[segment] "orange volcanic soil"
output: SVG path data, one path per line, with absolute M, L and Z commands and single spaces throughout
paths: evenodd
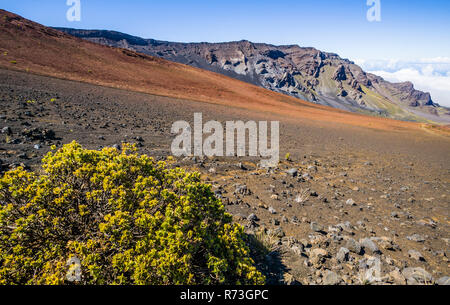
M 0 67 L 100 85 L 165 96 L 192 100 L 272 113 L 293 118 L 306 119 L 329 122 L 335 122 L 386 130 L 420 130 L 422 125 L 415 123 L 373 117 L 351 113 L 324 106 L 314 104 L 268 90 L 218 74 L 127 50 L 103 46 L 82 40 L 36 23 L 4 10 L 0 10 Z

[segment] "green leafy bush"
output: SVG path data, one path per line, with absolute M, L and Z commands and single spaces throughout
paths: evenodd
M 83 284 L 264 284 L 264 276 L 253 266 L 254 262 L 249 256 L 249 250 L 244 241 L 243 227 L 231 223 L 231 216 L 225 212 L 223 204 L 214 195 L 210 186 L 201 182 L 199 173 L 188 173 L 179 168 L 170 169 L 165 162 L 154 162 L 152 158 L 137 154 L 134 147 L 125 144 L 122 152 L 110 147 L 99 151 L 84 149 L 74 142 L 50 153 L 43 159 L 42 175 L 25 171 L 21 168 L 7 172 L 0 180 L 0 284 L 69 284 L 68 270 L 78 267 L 81 273 L 76 283 Z M 67 265 L 74 258 L 78 259 L 81 266 Z

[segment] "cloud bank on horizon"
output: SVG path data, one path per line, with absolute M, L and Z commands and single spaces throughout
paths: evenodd
M 366 71 L 382 77 L 387 81 L 396 82 L 400 82 L 409 81 L 413 83 L 416 89 L 430 93 L 434 102 L 444 106 L 450 107 L 450 57 L 437 57 L 433 58 L 424 58 L 413 61 L 391 60 L 356 60 L 355 62 L 359 65 Z

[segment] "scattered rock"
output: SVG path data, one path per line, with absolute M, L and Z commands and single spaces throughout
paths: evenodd
M 247 170 L 247 167 L 244 166 L 242 162 L 239 162 L 237 165 L 238 168 L 242 170 Z
M 361 254 L 361 249 L 362 249 L 360 244 L 355 240 L 353 238 L 349 238 L 346 243 L 346 248 L 353 252 L 357 254 Z
M 310 255 L 310 262 L 314 265 L 316 266 L 321 264 L 325 261 L 328 256 L 328 252 L 325 250 L 320 248 L 316 248 L 316 249 L 311 250 Z
M 406 279 L 397 267 L 395 270 L 391 271 L 388 275 L 388 277 L 389 281 L 397 285 L 405 285 L 406 283 Z
M 338 252 L 336 256 L 336 258 L 340 263 L 348 261 L 349 257 L 349 250 L 347 248 L 341 247 Z
M 271 220 L 270 218 L 270 223 L 271 223 L 276 226 L 279 226 L 280 225 L 280 221 L 278 219 L 272 218 Z
M 414 203 L 416 201 L 414 197 L 409 197 L 411 198 L 408 198 L 407 202 L 410 203 Z
M 392 212 L 390 216 L 393 218 L 397 218 L 398 219 L 399 218 L 399 214 L 396 212 Z
M 312 179 L 311 175 L 308 173 L 304 173 L 302 176 L 303 179 L 307 180 Z
M 415 250 L 409 250 L 408 253 L 409 257 L 410 257 L 418 261 L 425 261 L 425 260 L 422 254 L 419 252 Z
M 359 241 L 360 245 L 363 247 L 364 251 L 372 254 L 379 253 L 380 253 L 380 251 L 377 246 L 372 240 L 368 238 L 364 238 Z
M 24 128 L 21 133 L 27 140 L 34 141 L 40 140 L 41 141 L 50 140 L 54 140 L 55 138 L 55 133 L 53 130 L 49 129 L 33 128 L 30 129 Z
M 217 198 L 222 199 L 223 199 L 222 192 L 219 188 L 218 190 L 215 190 L 214 193 Z
M 11 135 L 12 133 L 12 131 L 10 127 L 6 126 L 7 127 L 2 128 L 1 133 L 4 134 Z
M 300 221 L 297 216 L 294 215 L 291 219 L 291 223 L 298 225 L 300 222 Z
M 328 270 L 327 271 L 323 279 L 323 284 L 326 285 L 335 285 L 339 284 L 341 280 L 338 275 L 335 272 Z
M 340 228 L 340 230 L 344 231 L 350 234 L 353 234 L 351 223 L 349 221 L 345 221 L 347 222 L 341 223 L 336 225 L 337 228 Z
M 417 222 L 419 225 L 428 226 L 434 229 L 435 228 L 437 227 L 437 223 L 430 219 L 422 219 Z
M 354 200 L 350 198 L 350 200 L 349 198 L 346 202 L 347 205 L 350 205 L 355 206 L 356 204 Z
M 310 171 L 317 171 L 317 167 L 313 165 L 310 166 L 309 165 L 307 169 Z
M 291 176 L 294 177 L 296 177 L 298 173 L 298 170 L 296 168 L 292 168 L 290 169 L 286 172 L 286 173 Z
M 379 246 L 383 249 L 387 250 L 394 251 L 400 250 L 400 247 L 396 244 L 388 237 L 382 236 L 384 237 L 375 237 L 371 238 L 371 240 L 376 241 Z
M 304 252 L 304 248 L 303 244 L 299 243 L 294 245 L 291 247 L 291 249 L 295 254 L 300 256 Z
M 310 226 L 311 230 L 313 230 L 315 232 L 323 232 L 324 228 L 323 226 L 315 222 L 311 222 Z
M 247 195 L 251 195 L 251 191 L 248 189 L 246 185 L 237 185 L 235 191 L 236 194 Z
M 414 234 L 410 236 L 405 237 L 409 240 L 419 242 L 424 242 L 426 238 L 421 235 L 418 234 Z
M 311 191 L 310 194 L 311 197 L 317 197 L 320 195 L 315 191 Z

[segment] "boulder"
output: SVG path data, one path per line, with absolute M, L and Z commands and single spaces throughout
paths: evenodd
M 348 261 L 349 257 L 349 250 L 347 248 L 341 247 L 338 252 L 336 256 L 336 258 L 340 263 Z
M 361 239 L 359 242 L 361 246 L 364 250 L 365 252 L 373 254 L 378 253 L 380 253 L 380 251 L 378 247 L 372 240 L 368 238 L 363 238 L 365 239 Z

